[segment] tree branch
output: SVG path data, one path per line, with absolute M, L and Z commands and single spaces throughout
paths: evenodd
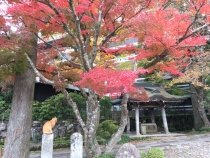
M 98 22 L 96 23 L 94 23 L 94 39 L 92 51 L 91 56 L 90 62 L 91 64 L 92 65 L 96 57 L 98 49 L 97 48 L 97 44 L 100 30 L 102 21 L 102 10 L 99 9 L 99 13 Z
M 68 103 L 69 103 L 69 104 L 74 110 L 75 116 L 76 116 L 78 121 L 79 121 L 84 133 L 87 133 L 88 132 L 84 122 L 82 119 L 81 115 L 80 114 L 77 106 L 75 102 L 73 102 L 73 101 L 69 95 L 66 89 L 64 88 L 63 87 L 62 91 L 66 98 Z M 45 83 L 52 85 L 54 84 L 54 81 L 52 81 L 44 77 L 36 68 L 32 61 L 26 53 L 25 54 L 29 63 L 36 75 L 42 79 Z
M 159 62 L 163 59 L 168 55 L 167 50 L 164 50 L 162 54 L 156 56 L 154 60 L 149 63 L 145 66 L 143 67 L 146 69 L 147 69 L 153 66 Z

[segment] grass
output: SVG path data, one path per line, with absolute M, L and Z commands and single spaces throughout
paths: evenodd
M 93 157 L 96 158 L 115 158 L 115 155 L 112 153 L 108 153 L 104 154 L 98 157 Z
M 121 140 L 116 144 L 122 144 L 134 141 L 138 141 L 151 140 L 151 137 L 135 137 L 131 138 L 127 136 L 122 135 L 121 138 Z
M 189 135 L 196 135 L 203 134 L 210 133 L 210 127 L 203 127 L 198 131 L 193 130 L 187 133 Z
M 128 136 L 123 135 L 122 134 L 121 139 L 117 144 L 123 144 L 134 141 L 140 141 L 149 140 L 152 138 L 150 137 L 135 137 L 131 138 Z M 105 139 L 100 137 L 101 136 L 96 136 L 96 138 L 100 145 L 104 145 L 108 143 L 109 139 Z

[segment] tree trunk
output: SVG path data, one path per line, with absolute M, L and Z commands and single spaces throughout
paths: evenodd
M 96 156 L 101 156 L 102 152 L 101 148 L 98 143 L 95 136 L 98 128 L 100 115 L 100 107 L 97 94 L 93 91 L 89 90 L 87 102 L 88 102 L 87 119 L 86 126 L 84 123 L 80 115 L 79 111 L 75 102 L 73 102 L 67 91 L 64 88 L 62 91 L 71 107 L 73 108 L 75 115 L 83 130 L 84 138 L 84 143 L 86 155 L 87 158 L 92 158 Z M 129 97 L 128 94 L 125 94 L 122 101 L 121 115 L 121 119 L 120 124 L 118 131 L 114 134 L 109 142 L 106 146 L 103 151 L 103 153 L 111 152 L 112 149 L 120 139 L 122 134 L 124 131 L 125 127 L 127 124 L 128 111 L 127 108 L 127 102 Z
M 32 109 L 34 94 L 35 78 L 35 74 L 33 70 L 29 64 L 25 72 L 21 74 L 19 73 L 15 75 L 14 91 L 13 94 L 11 111 L 9 121 L 7 132 L 6 143 L 5 145 L 3 158 L 29 158 L 30 142 L 31 127 L 32 119 Z M 32 44 L 34 48 L 31 48 L 30 56 L 31 60 L 35 63 L 37 54 L 36 51 L 37 44 L 37 40 L 33 40 Z
M 64 88 L 62 91 L 66 98 L 69 104 L 73 108 L 74 112 L 75 115 L 83 131 L 84 137 L 86 156 L 88 158 L 92 158 L 95 156 L 100 156 L 101 154 L 101 150 L 95 137 L 97 129 L 98 129 L 100 114 L 100 107 L 98 101 L 97 96 L 94 91 L 89 90 L 88 99 L 88 105 L 87 120 L 86 124 L 85 124 L 80 115 L 78 108 L 76 104 L 71 98 L 68 93 Z
M 100 117 L 100 108 L 97 95 L 94 91 L 89 90 L 88 102 L 88 106 L 87 119 L 86 125 L 88 132 L 86 136 L 85 134 L 85 149 L 87 158 L 92 158 L 95 156 L 100 156 L 102 152 L 101 153 L 101 149 L 97 141 L 95 136 L 98 128 Z
M 210 127 L 210 123 L 206 115 L 204 107 L 203 96 L 203 88 L 201 87 L 195 87 L 194 85 L 190 85 L 190 91 L 192 92 L 191 96 L 192 100 L 193 111 L 194 119 L 194 126 L 195 130 L 199 130 L 200 128 L 204 126 L 209 127 Z
M 127 120 L 128 114 L 127 104 L 129 96 L 128 94 L 125 94 L 123 97 L 121 105 L 121 118 L 119 127 L 116 133 L 113 134 L 110 140 L 106 146 L 104 150 L 104 153 L 109 153 L 117 143 L 120 139 L 122 135 L 127 124 Z

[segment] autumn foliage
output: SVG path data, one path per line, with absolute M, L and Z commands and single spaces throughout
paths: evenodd
M 84 134 L 84 143 L 87 157 L 91 158 L 111 151 L 112 147 L 116 144 L 124 130 L 128 114 L 127 107 L 129 96 L 136 99 L 144 100 L 148 99 L 143 89 L 136 89 L 133 85 L 134 81 L 140 74 L 162 72 L 163 75 L 167 74 L 171 74 L 175 76 L 182 75 L 190 63 L 193 56 L 200 53 L 197 47 L 205 45 L 208 38 L 207 34 L 210 24 L 210 16 L 209 12 L 210 4 L 209 0 L 112 0 L 1 0 L 0 4 L 6 4 L 7 10 L 0 10 L 0 29 L 1 33 L 0 43 L 0 47 L 14 55 L 14 59 L 11 63 L 20 60 L 15 60 L 17 56 L 23 58 L 26 64 L 26 54 L 30 55 L 29 49 L 21 49 L 29 45 L 30 38 L 27 33 L 33 33 L 38 39 L 38 47 L 35 46 L 38 53 L 36 67 L 42 75 L 51 80 L 55 87 L 63 92 L 68 102 L 74 110 L 75 115 L 80 124 Z M 113 139 L 101 149 L 96 143 L 95 136 L 99 122 L 100 110 L 100 106 L 98 102 L 98 96 L 103 96 L 109 94 L 113 97 L 123 94 L 122 99 L 120 127 Z M 88 88 L 89 92 L 87 97 L 88 107 L 87 118 L 86 123 L 83 121 L 76 105 L 69 96 L 65 88 L 67 84 L 73 84 L 81 88 Z M 128 70 L 117 70 L 119 67 L 115 61 L 115 55 L 136 54 L 130 59 L 131 63 L 139 63 L 136 71 Z M 139 40 L 135 43 L 124 44 L 126 41 L 134 38 Z M 9 65 L 2 58 L 0 62 L 0 67 Z M 11 30 L 13 25 L 16 30 Z M 119 47 L 113 47 L 116 43 Z M 48 82 L 48 80 L 42 79 L 43 81 Z
M 27 30 L 36 34 L 39 32 L 43 35 L 39 39 L 39 43 L 37 68 L 41 71 L 44 76 L 50 79 L 54 79 L 59 74 L 58 78 L 64 78 L 63 82 L 70 83 L 82 79 L 81 81 L 74 83 L 81 87 L 91 88 L 97 91 L 101 95 L 106 93 L 109 89 L 113 89 L 113 85 L 117 90 L 120 84 L 126 85 L 125 82 L 131 82 L 130 85 L 134 80 L 132 72 L 123 72 L 119 74 L 114 70 L 116 66 L 113 62 L 114 55 L 122 53 L 136 53 L 135 61 L 140 61 L 145 58 L 149 59 L 147 64 L 144 68 L 149 69 L 149 72 L 160 71 L 166 72 L 175 75 L 181 75 L 184 68 L 188 65 L 190 58 L 195 51 L 193 48 L 206 44 L 207 37 L 202 34 L 201 30 L 209 25 L 210 20 L 209 15 L 209 9 L 210 5 L 207 0 L 177 1 L 168 1 L 162 0 L 156 1 L 152 0 L 148 1 L 129 0 L 105 0 L 107 1 L 96 0 L 92 1 L 88 0 L 59 0 L 61 1 L 53 0 L 29 0 L 9 1 L 10 4 L 5 15 L 13 17 L 6 19 L 0 17 L 1 30 L 6 27 L 5 20 L 17 26 L 16 27 L 19 32 Z M 138 46 L 130 44 L 113 49 L 108 48 L 110 43 L 121 43 L 130 38 L 138 38 Z M 74 49 L 68 52 L 72 56 L 63 62 L 58 62 L 60 55 L 68 48 Z M 113 76 L 112 82 L 105 87 L 101 85 L 97 87 L 98 82 L 104 82 L 109 79 L 109 76 Z M 118 78 L 124 73 L 128 78 L 119 84 Z M 84 82 L 90 79 L 91 74 L 99 77 L 94 79 L 90 82 Z M 93 67 L 96 65 L 106 68 L 101 71 Z M 107 75 L 114 72 L 118 75 Z M 60 39 L 58 41 L 56 35 L 60 35 Z M 88 61 L 82 57 L 88 56 Z M 84 72 L 82 78 L 79 74 Z M 1 41 L 6 45 L 6 41 Z M 100 79 L 104 76 L 103 80 Z
M 136 99 L 143 100 L 148 100 L 147 95 L 146 95 L 144 90 L 142 89 L 137 89 L 134 85 L 133 83 L 138 76 L 138 74 L 143 74 L 147 72 L 147 70 L 143 70 L 143 69 L 135 71 L 125 70 L 127 71 L 120 70 L 106 69 L 101 67 L 97 67 L 87 72 L 89 73 L 82 73 L 81 76 L 82 80 L 78 81 L 73 84 L 82 88 L 94 89 L 101 97 L 107 95 L 108 93 L 111 98 L 119 97 L 121 94 L 130 93 L 131 97 Z

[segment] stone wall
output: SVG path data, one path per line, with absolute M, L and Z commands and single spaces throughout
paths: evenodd
M 67 134 L 71 134 L 74 133 L 74 123 L 73 125 L 72 121 L 58 121 L 54 128 L 53 127 L 54 139 L 66 136 Z M 32 122 L 31 133 L 31 139 L 36 143 L 41 142 L 42 138 L 42 128 L 43 124 L 47 121 L 34 121 Z M 0 124 L 0 136 L 1 138 L 5 138 L 6 137 L 6 133 L 7 127 L 8 122 L 3 122 L 1 123 Z

